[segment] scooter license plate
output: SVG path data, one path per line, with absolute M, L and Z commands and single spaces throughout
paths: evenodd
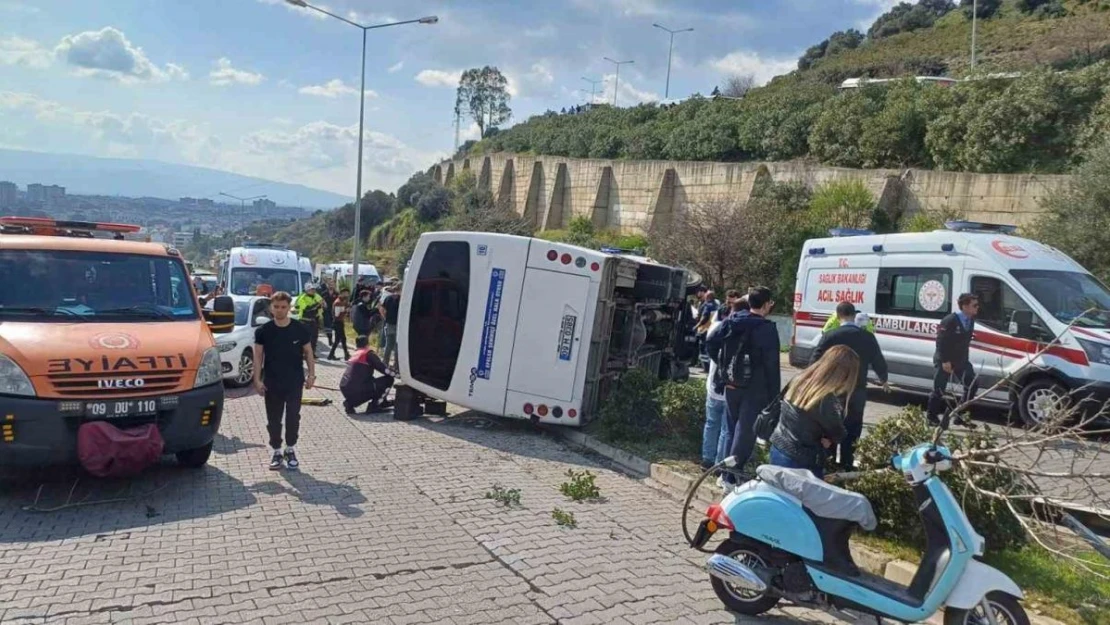
M 711 519 L 703 519 L 700 523 L 696 532 L 693 538 L 692 547 L 698 549 L 702 548 L 715 533 L 717 526 Z

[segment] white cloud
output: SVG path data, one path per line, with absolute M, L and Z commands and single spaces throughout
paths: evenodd
M 328 16 L 315 10 L 300 7 L 289 4 L 284 0 L 256 0 L 260 3 L 270 5 L 280 5 L 293 12 L 309 18 L 320 20 L 328 19 Z M 313 4 L 325 10 L 333 12 L 328 5 L 316 3 Z
M 388 73 L 395 73 L 403 69 L 404 65 L 404 61 L 400 61 L 395 64 L 389 67 L 387 70 Z
M 421 71 L 415 76 L 415 80 L 422 85 L 430 87 L 457 87 L 462 74 L 462 70 L 440 70 L 426 69 Z
M 762 57 L 758 52 L 739 50 L 709 62 L 710 66 L 715 70 L 726 75 L 753 75 L 758 86 L 764 84 L 774 77 L 791 72 L 797 67 L 796 57 L 768 58 Z
M 520 74 L 510 71 L 504 72 L 507 82 L 507 90 L 510 96 L 514 98 L 519 97 L 546 98 L 554 95 L 553 86 L 555 78 L 547 60 L 542 60 L 533 64 L 528 71 Z
M 132 44 L 120 30 L 112 27 L 105 27 L 98 31 L 87 31 L 64 37 L 54 49 L 55 55 L 66 63 L 75 67 L 78 75 L 116 80 L 126 83 L 161 81 L 182 77 L 181 67 L 170 63 L 165 71 L 152 63 L 141 48 Z
M 197 125 L 181 120 L 167 120 L 139 113 L 120 114 L 107 111 L 85 111 L 27 93 L 0 92 L 0 110 L 17 119 L 23 116 L 52 127 L 57 127 L 68 133 L 77 133 L 82 136 L 82 142 L 100 147 L 107 153 L 119 156 L 184 159 L 194 162 L 207 161 L 213 155 L 205 151 L 218 145 L 218 140 L 206 135 Z
M 345 96 L 353 96 L 358 94 L 358 89 L 352 86 L 347 85 L 341 79 L 333 79 L 324 84 L 301 87 L 298 92 L 304 95 L 308 95 L 333 99 Z M 367 98 L 375 98 L 379 95 L 371 90 L 366 90 L 365 94 Z
M 216 68 L 211 71 L 209 75 L 211 85 L 224 86 L 235 84 L 240 84 L 254 86 L 258 85 L 266 78 L 261 74 L 245 70 L 235 69 L 228 58 L 222 57 L 216 61 Z
M 172 63 L 166 63 L 166 73 L 169 78 L 176 80 L 188 80 L 190 76 L 187 70 L 182 66 Z
M 582 9 L 588 9 L 592 11 L 616 12 L 628 17 L 655 17 L 671 15 L 672 11 L 663 7 L 657 0 L 573 0 L 573 4 Z
M 540 39 L 552 38 L 556 36 L 557 30 L 552 24 L 546 24 L 537 28 L 526 29 L 522 32 L 526 37 Z
M 17 65 L 35 68 L 41 68 L 48 67 L 52 61 L 52 53 L 36 41 L 15 36 L 8 38 L 0 39 L 0 65 Z
M 658 101 L 662 99 L 660 95 L 650 91 L 637 89 L 627 78 L 621 78 L 617 92 L 617 105 L 621 107 L 630 106 L 641 103 Z M 603 77 L 602 89 L 595 97 L 595 102 L 612 103 L 616 74 L 608 74 Z

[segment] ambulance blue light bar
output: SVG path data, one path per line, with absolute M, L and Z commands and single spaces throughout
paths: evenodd
M 947 230 L 960 232 L 967 231 L 972 231 L 987 232 L 1005 234 L 1014 234 L 1018 228 L 1014 225 L 998 224 L 993 224 L 981 222 L 965 221 L 947 221 L 944 225 Z
M 859 236 L 874 235 L 873 231 L 866 229 L 840 228 L 833 228 L 828 231 L 830 236 L 835 237 L 842 237 Z

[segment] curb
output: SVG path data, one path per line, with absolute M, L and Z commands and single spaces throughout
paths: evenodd
M 628 472 L 637 476 L 651 479 L 674 496 L 683 497 L 697 479 L 659 463 L 652 463 L 631 453 L 602 442 L 580 430 L 559 426 L 541 426 L 548 432 L 560 439 L 599 454 Z M 917 569 L 917 565 L 891 556 L 853 541 L 850 546 L 852 557 L 860 568 L 868 572 L 904 586 L 909 585 Z M 695 498 L 697 502 L 707 505 L 719 502 L 723 494 L 723 490 L 708 482 L 701 485 Z M 1032 608 L 1027 608 L 1031 622 L 1040 625 L 1065 625 L 1059 621 L 1033 612 Z

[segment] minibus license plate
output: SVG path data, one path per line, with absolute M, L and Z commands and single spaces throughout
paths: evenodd
M 137 400 L 115 400 L 92 402 L 86 402 L 84 414 L 89 417 L 111 418 L 141 415 L 149 415 L 157 413 L 157 407 L 158 403 L 156 399 L 139 399 Z

